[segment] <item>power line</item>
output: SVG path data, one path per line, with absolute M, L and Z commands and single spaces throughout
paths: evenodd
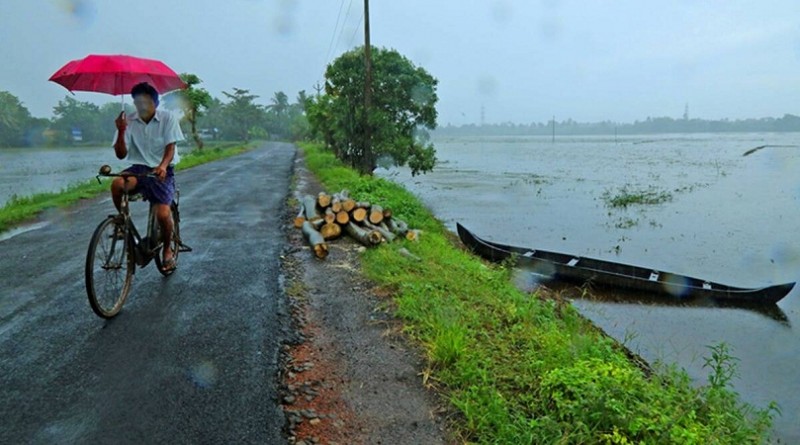
M 333 43 L 341 38 L 341 34 L 343 33 L 348 18 L 351 10 L 353 0 L 350 0 L 343 20 L 341 22 L 341 26 L 337 36 L 336 29 L 338 26 L 339 21 L 337 17 L 337 26 L 334 30 L 334 34 L 332 37 L 331 43 L 323 65 L 321 78 L 324 78 L 325 69 L 330 62 L 333 55 Z M 343 6 L 344 0 L 342 0 L 341 6 Z M 340 12 L 341 14 L 341 7 Z
M 349 44 L 348 47 L 351 48 L 353 47 L 353 43 L 356 35 L 360 30 L 360 26 L 364 19 L 364 15 L 363 12 L 355 28 L 354 32 L 352 36 Z
M 333 45 L 337 32 L 343 8 L 344 8 L 344 0 L 341 0 L 340 7 L 338 12 L 335 26 L 332 35 L 326 55 L 324 61 L 326 65 L 330 56 Z

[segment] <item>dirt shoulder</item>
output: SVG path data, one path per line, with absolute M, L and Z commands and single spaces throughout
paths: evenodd
M 285 216 L 288 247 L 282 259 L 285 278 L 283 285 L 290 304 L 294 328 L 289 344 L 284 346 L 281 400 L 286 413 L 289 442 L 299 444 L 437 444 L 453 443 L 445 429 L 443 416 L 445 409 L 436 395 L 422 385 L 423 364 L 420 353 L 402 336 L 402 324 L 391 316 L 391 298 L 362 277 L 359 254 L 360 246 L 346 236 L 329 243 L 330 253 L 325 260 L 317 260 L 304 241 L 301 231 L 290 226 L 296 208 L 290 207 Z M 296 199 L 306 194 L 316 195 L 323 188 L 306 167 L 299 152 L 295 166 L 295 184 L 291 195 Z

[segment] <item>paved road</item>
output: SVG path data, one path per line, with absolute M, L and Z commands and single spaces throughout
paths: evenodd
M 279 344 L 286 327 L 285 307 L 278 290 L 279 256 L 285 241 L 279 228 L 295 151 L 290 144 L 268 143 L 258 149 L 230 159 L 200 166 L 178 174 L 181 196 L 183 239 L 196 250 L 181 256 L 178 272 L 164 280 L 152 265 L 137 272 L 132 292 L 121 314 L 107 323 L 93 314 L 86 299 L 83 279 L 86 247 L 95 225 L 113 209 L 110 200 L 104 197 L 44 215 L 45 226 L 0 241 L 0 444 L 35 443 L 256 443 L 269 444 L 286 443 L 280 432 L 284 417 L 278 405 L 275 379 Z M 135 204 L 133 212 L 145 216 L 146 204 Z

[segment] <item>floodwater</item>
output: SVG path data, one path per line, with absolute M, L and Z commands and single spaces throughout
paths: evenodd
M 762 133 L 603 137 L 533 137 L 506 137 L 435 140 L 439 164 L 433 173 L 412 178 L 407 168 L 380 170 L 379 175 L 395 180 L 414 192 L 453 232 L 457 221 L 483 238 L 503 243 L 628 263 L 742 287 L 754 287 L 800 280 L 800 134 Z M 738 361 L 739 376 L 733 387 L 748 402 L 763 407 L 776 400 L 783 413 L 775 422 L 775 436 L 785 443 L 800 443 L 800 310 L 800 284 L 776 306 L 766 310 L 716 307 L 708 304 L 660 304 L 635 298 L 598 295 L 592 299 L 573 299 L 575 306 L 598 326 L 650 362 L 678 363 L 699 383 L 706 383 L 709 369 L 703 369 L 704 357 L 711 356 L 707 346 L 727 342 Z M 614 208 L 608 202 L 625 191 L 631 194 L 646 192 L 664 199 L 661 203 Z M 516 277 L 522 287 L 534 285 L 533 275 L 521 273 Z M 748 150 L 764 145 L 769 146 L 743 157 Z
M 22 197 L 45 192 L 57 192 L 70 185 L 94 178 L 102 164 L 108 164 L 115 168 L 126 165 L 118 160 L 110 144 L 106 147 L 30 148 L 0 149 L 0 208 L 14 196 Z

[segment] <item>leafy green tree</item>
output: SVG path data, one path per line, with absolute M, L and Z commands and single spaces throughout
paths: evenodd
M 223 107 L 224 123 L 224 131 L 230 137 L 240 140 L 249 141 L 252 127 L 262 127 L 265 120 L 263 107 L 254 103 L 254 100 L 260 96 L 250 94 L 246 89 L 233 88 L 233 93 L 223 92 L 223 94 L 231 100 Z
M 203 111 L 209 107 L 211 103 L 211 96 L 206 89 L 195 87 L 203 81 L 197 76 L 189 73 L 183 73 L 179 76 L 188 86 L 185 90 L 181 90 L 179 94 L 183 97 L 184 119 L 190 123 L 192 136 L 198 148 L 203 149 L 203 143 L 197 132 L 197 122 Z
M 436 88 L 438 81 L 424 69 L 415 65 L 395 50 L 380 48 L 372 49 L 372 71 L 373 79 L 371 95 L 372 101 L 367 120 L 364 108 L 364 47 L 343 54 L 328 66 L 325 75 L 326 79 L 325 90 L 328 101 L 319 100 L 314 106 L 323 108 L 310 112 L 310 121 L 315 131 L 326 135 L 326 142 L 341 159 L 365 174 L 372 174 L 379 158 L 389 159 L 397 165 L 408 165 L 414 175 L 431 170 L 435 163 L 435 150 L 429 139 L 427 131 L 435 128 L 437 115 L 435 105 L 437 101 Z
M 215 131 L 213 134 L 215 139 L 222 137 L 218 132 L 225 127 L 225 114 L 224 109 L 225 105 L 219 98 L 211 97 L 208 105 L 205 111 L 198 118 L 198 127 L 211 129 Z
M 0 91 L 0 146 L 14 146 L 25 145 L 24 137 L 26 130 L 31 122 L 31 116 L 28 110 L 19 100 L 16 96 L 6 91 Z
M 59 133 L 59 137 L 62 142 L 71 142 L 71 130 L 76 129 L 81 130 L 84 141 L 96 142 L 109 140 L 109 133 L 103 130 L 107 122 L 101 122 L 100 107 L 92 103 L 79 101 L 67 95 L 64 100 L 58 102 L 54 109 L 53 128 Z M 110 124 L 113 125 L 113 117 Z

